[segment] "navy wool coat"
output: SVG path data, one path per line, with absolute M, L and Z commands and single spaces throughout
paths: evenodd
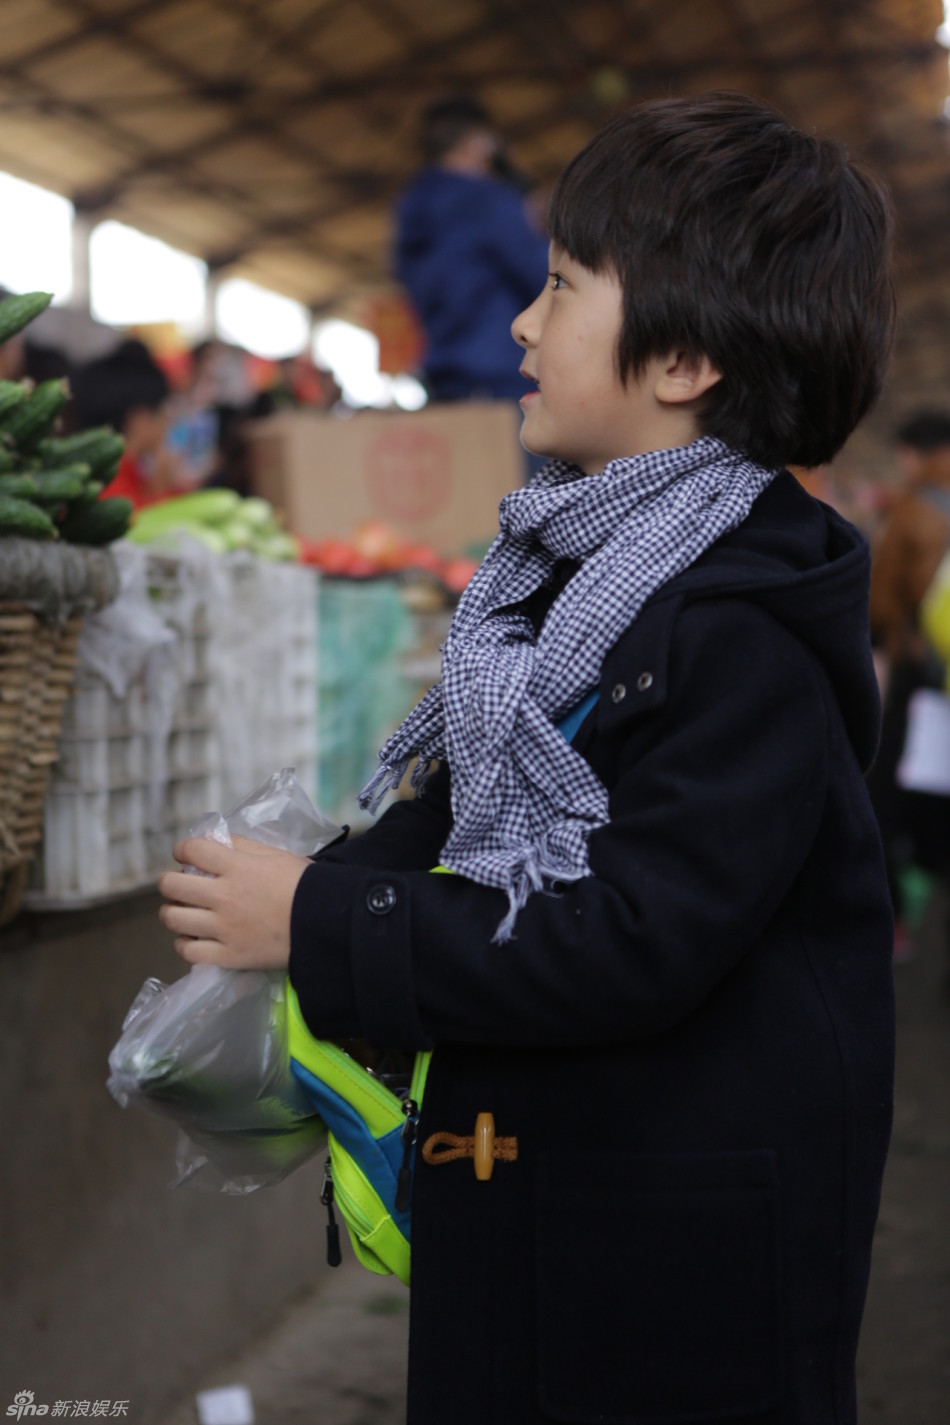
M 415 1167 L 408 1418 L 411 1425 L 529 1425 L 530 1421 L 855 1425 L 854 1363 L 891 1119 L 893 1065 L 892 924 L 878 835 L 862 778 L 875 750 L 880 712 L 867 635 L 868 549 L 861 535 L 784 474 L 757 501 L 747 520 L 656 594 L 604 660 L 599 699 L 574 741 L 610 791 L 610 823 L 590 838 L 590 878 L 531 898 L 509 944 L 490 943 L 507 905 L 502 892 L 431 873 L 450 826 L 450 767 L 440 767 L 417 800 L 395 804 L 367 834 L 319 856 L 303 875 L 293 904 L 290 974 L 313 1033 L 412 1049 L 435 1046 L 419 1133 L 473 1134 L 477 1113 L 492 1112 L 498 1134 L 517 1138 L 518 1156 L 478 1182 L 471 1159 Z

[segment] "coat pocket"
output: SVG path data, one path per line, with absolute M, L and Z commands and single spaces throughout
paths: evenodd
M 660 1156 L 589 1154 L 579 1161 L 549 1154 L 540 1159 L 537 1189 L 538 1385 L 540 1411 L 552 1420 L 609 1425 L 655 1425 L 720 1420 L 767 1411 L 777 1403 L 780 1383 L 780 1266 L 778 1180 L 774 1152 L 758 1151 Z

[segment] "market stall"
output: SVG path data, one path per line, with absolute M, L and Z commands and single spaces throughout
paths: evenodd
M 227 808 L 282 766 L 294 766 L 301 783 L 331 817 L 360 826 L 354 794 L 374 769 L 376 749 L 436 670 L 451 601 L 438 560 L 424 571 L 393 555 L 393 537 L 365 548 L 360 567 L 326 572 L 314 550 L 291 535 L 270 505 L 222 490 L 169 502 L 131 524 L 126 502 L 105 502 L 82 439 L 56 433 L 54 403 L 47 392 L 47 414 L 14 440 L 0 415 L 0 516 L 0 864 L 5 922 L 0 926 L 0 1038 L 9 1089 L 0 1115 L 17 1167 L 6 1179 L 4 1289 L 19 1303 L 0 1344 L 0 1365 L 28 1381 L 39 1399 L 105 1395 L 134 1402 L 136 1419 L 152 1420 L 215 1359 L 269 1321 L 325 1268 L 319 1199 L 321 1162 L 307 1163 L 284 1182 L 245 1199 L 168 1188 L 175 1177 L 175 1134 L 169 1123 L 121 1111 L 105 1090 L 108 1057 L 132 1001 L 147 978 L 173 981 L 183 970 L 159 921 L 155 882 L 179 838 L 207 811 Z M 83 508 L 112 523 L 93 537 L 77 520 Z M 108 1382 L 90 1377 L 90 1362 L 115 1361 Z M 26 389 L 9 409 L 33 398 Z

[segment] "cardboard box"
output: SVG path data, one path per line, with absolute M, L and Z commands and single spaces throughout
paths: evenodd
M 513 403 L 471 403 L 436 404 L 414 413 L 362 411 L 347 419 L 301 410 L 282 412 L 251 426 L 251 460 L 253 489 L 284 513 L 289 530 L 309 538 L 345 537 L 366 520 L 382 520 L 407 540 L 425 542 L 443 556 L 455 555 L 471 542 L 490 539 L 497 531 L 497 508 L 501 497 L 524 483 L 524 454 L 519 438 L 521 415 Z

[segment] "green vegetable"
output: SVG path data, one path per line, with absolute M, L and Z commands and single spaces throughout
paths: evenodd
M 53 293 L 33 292 L 10 297 L 0 302 L 0 345 L 26 326 L 51 304 Z
M 224 533 L 215 527 L 179 518 L 170 522 L 163 528 L 156 528 L 153 523 L 143 523 L 143 514 L 149 514 L 159 506 L 152 506 L 137 516 L 128 534 L 129 540 L 134 543 L 162 548 L 175 549 L 178 535 L 186 535 L 200 542 L 215 553 L 228 553 L 229 546 Z
M 28 537 L 55 537 L 57 532 L 54 522 L 46 512 L 30 501 L 10 495 L 2 494 L 0 498 L 0 534 L 13 535 Z
M 296 560 L 298 554 L 298 546 L 293 537 L 281 531 L 275 533 L 259 537 L 251 545 L 251 551 L 260 558 L 276 562 Z
M 96 546 L 102 546 L 122 537 L 128 531 L 133 509 L 132 501 L 124 498 L 114 497 L 71 509 L 60 525 L 61 537 L 72 543 Z
M 69 397 L 68 383 L 65 379 L 57 378 L 40 383 L 26 399 L 16 407 L 0 428 L 0 432 L 8 446 L 14 445 L 24 450 L 40 439 L 49 429 Z
M 98 478 L 107 470 L 114 471 L 124 451 L 124 439 L 109 426 L 100 426 L 65 437 L 48 437 L 39 443 L 38 453 L 45 468 L 53 468 L 72 465 L 77 462 L 87 464 L 93 476 Z
M 251 545 L 256 535 L 255 530 L 237 518 L 228 521 L 225 525 L 215 528 L 215 532 L 222 536 L 227 549 L 231 550 L 247 548 Z
M 78 464 L 57 470 L 46 470 L 35 472 L 32 476 L 36 489 L 34 498 L 42 503 L 52 503 L 69 502 L 80 498 L 83 494 L 89 474 L 89 466 Z
M 0 474 L 0 495 L 13 496 L 24 499 L 35 499 L 37 491 L 36 483 L 32 474 L 25 472 L 10 472 Z
M 241 498 L 235 491 L 221 488 L 199 490 L 167 500 L 159 505 L 149 507 L 148 514 L 163 515 L 168 519 L 183 518 L 203 524 L 219 525 L 236 512 L 241 504 Z
M 137 543 L 146 544 L 174 529 L 185 526 L 194 528 L 221 525 L 232 516 L 242 502 L 235 491 L 224 489 L 209 489 L 196 491 L 149 506 L 137 515 L 131 538 Z
M 274 510 L 269 501 L 259 497 L 248 497 L 243 499 L 235 513 L 235 518 L 251 528 L 255 529 L 268 530 L 274 527 L 275 523 Z
M 13 471 L 17 468 L 17 458 L 14 452 L 10 451 L 0 443 L 0 473 L 5 473 Z
M 26 399 L 30 390 L 30 386 L 24 382 L 5 380 L 0 380 L 0 419 L 4 418 Z
M 108 485 L 115 477 L 122 459 L 122 452 L 118 452 L 112 459 L 105 463 L 98 465 L 93 472 L 96 478 L 101 481 L 104 485 Z
M 72 508 L 79 509 L 95 504 L 105 487 L 104 481 L 88 480 L 85 484 L 80 495 L 72 503 Z

